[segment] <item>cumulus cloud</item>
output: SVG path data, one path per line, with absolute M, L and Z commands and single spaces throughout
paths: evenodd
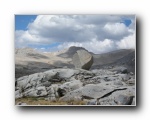
M 116 43 L 119 49 L 134 49 L 135 47 L 135 34 L 128 36 L 124 38 Z
M 101 53 L 106 52 L 113 50 L 114 50 L 115 46 L 115 42 L 111 40 L 107 39 L 106 39 L 103 41 L 99 41 L 95 39 L 91 40 L 93 41 L 81 42 L 83 43 L 75 42 L 66 42 L 58 46 L 58 50 L 59 48 L 60 50 L 63 49 L 68 48 L 72 46 L 84 47 L 86 49 L 91 52 L 99 54 L 97 53 Z
M 130 48 L 134 48 L 135 46 L 135 19 L 134 15 L 129 16 L 113 15 L 38 15 L 34 21 L 28 24 L 27 28 L 29 29 L 25 30 L 16 30 L 15 33 L 15 41 L 16 47 L 25 47 L 37 45 L 42 45 L 42 47 L 45 45 L 50 45 L 56 42 L 61 44 L 54 46 L 51 48 L 55 50 L 59 50 L 72 46 L 77 46 L 84 47 L 90 51 L 95 53 L 99 53 L 106 52 L 117 49 Z M 132 21 L 130 25 L 126 27 L 126 24 L 122 21 L 127 18 L 131 20 Z M 50 47 L 49 50 L 51 49 Z
M 111 35 L 115 35 L 116 36 L 121 35 L 121 36 L 125 34 L 129 34 L 127 33 L 129 32 L 127 26 L 126 28 L 125 24 L 121 23 L 112 23 L 114 24 L 110 23 L 112 24 L 108 23 L 104 26 L 104 30 L 110 34 Z

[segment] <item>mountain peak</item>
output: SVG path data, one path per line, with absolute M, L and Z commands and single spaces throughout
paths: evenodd
M 72 46 L 67 50 L 70 51 L 76 51 L 81 49 L 86 50 L 86 49 L 82 47 Z
M 80 50 L 84 50 L 89 51 L 82 47 L 72 46 L 69 48 L 68 49 L 66 52 L 59 55 L 58 56 L 65 58 L 72 58 L 72 57 L 76 52 L 76 51 Z

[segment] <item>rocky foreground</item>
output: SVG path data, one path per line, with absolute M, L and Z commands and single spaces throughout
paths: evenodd
M 48 101 L 57 105 L 61 104 L 62 105 L 78 105 L 82 102 L 82 105 L 135 105 L 135 77 L 134 73 L 128 71 L 126 68 L 122 67 L 117 67 L 119 68 L 101 69 L 96 69 L 88 71 L 87 70 L 79 69 L 72 69 L 66 68 L 56 69 L 52 69 L 45 72 L 43 72 L 32 74 L 28 76 L 24 76 L 17 79 L 16 78 L 15 85 L 15 97 L 18 105 L 27 105 L 31 103 L 22 103 L 24 102 L 20 99 L 26 98 L 36 98 L 36 101 L 37 105 L 41 105 L 38 101 L 41 97 L 44 101 Z M 33 104 L 34 99 L 32 99 L 32 106 Z M 76 101 L 81 101 L 79 102 L 74 102 Z

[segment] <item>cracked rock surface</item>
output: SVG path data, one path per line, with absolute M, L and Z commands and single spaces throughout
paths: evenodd
M 135 75 L 130 73 L 126 73 L 121 71 L 119 72 L 115 72 L 114 70 L 102 69 L 96 69 L 89 71 L 81 69 L 78 69 L 60 68 L 58 69 L 53 69 L 43 72 L 32 74 L 28 76 L 24 76 L 17 79 L 16 78 L 15 89 L 15 97 L 16 99 L 26 97 L 38 97 L 36 98 L 43 97 L 49 101 L 57 101 L 55 100 L 64 101 L 69 101 L 73 100 L 74 101 L 78 100 L 82 101 L 86 101 L 86 105 L 135 105 Z

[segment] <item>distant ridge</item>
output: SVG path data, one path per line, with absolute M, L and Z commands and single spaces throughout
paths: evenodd
M 133 52 L 134 54 L 135 50 L 133 49 L 119 49 L 121 50 L 117 50 L 106 53 L 99 54 L 95 54 L 93 55 L 94 59 L 94 65 L 102 65 L 106 64 L 113 63 L 117 60 L 118 60 L 129 54 Z
M 93 55 L 94 61 L 94 63 L 91 69 L 100 68 L 111 66 L 122 66 L 126 67 L 129 71 L 134 72 L 135 72 L 135 50 L 133 49 L 124 49 L 122 50 L 118 50 L 107 53 L 97 55 Z
M 85 49 L 86 48 L 73 46 L 71 47 L 64 53 L 58 55 L 59 57 L 68 58 L 72 58 L 76 51 L 79 50 L 84 50 L 89 51 Z
M 17 48 L 15 50 L 15 54 L 16 56 L 25 57 L 38 58 L 36 59 L 40 58 L 44 58 L 44 59 L 48 58 L 48 57 L 39 52 L 32 48 L 19 48 L 21 49 Z
M 58 52 L 50 52 L 46 53 L 37 51 L 36 49 L 30 48 L 16 48 L 15 51 L 15 72 L 16 78 L 27 75 L 39 72 L 42 72 L 47 70 L 50 69 L 67 67 L 68 68 L 74 68 L 73 61 L 72 63 L 72 58 L 76 51 L 79 50 L 84 50 L 89 51 L 82 47 L 77 47 L 73 46 L 68 49 L 63 50 Z M 99 54 L 95 54 L 91 52 L 90 53 L 92 54 L 93 58 L 93 63 L 90 69 L 102 69 L 120 66 L 124 66 L 125 67 L 130 71 L 134 73 L 135 71 L 135 50 L 133 49 L 120 49 L 122 50 L 117 50 L 106 53 Z

